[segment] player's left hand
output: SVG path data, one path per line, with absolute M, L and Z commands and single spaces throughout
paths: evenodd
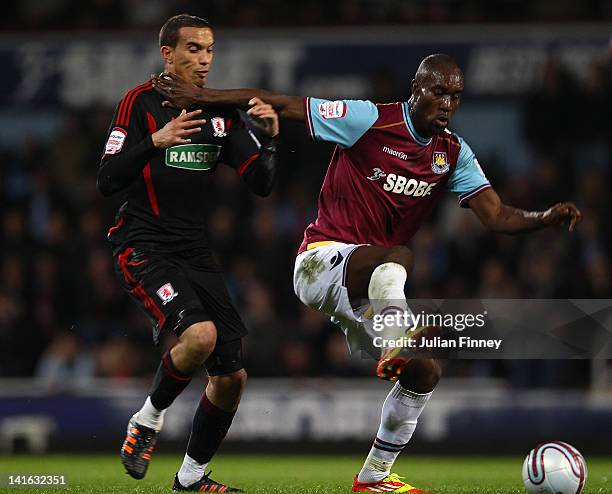
M 573 202 L 563 202 L 565 203 L 560 203 L 553 206 L 543 213 L 542 219 L 547 226 L 568 225 L 568 231 L 572 232 L 582 219 L 582 213 Z
M 279 120 L 278 115 L 272 106 L 255 97 L 249 101 L 250 109 L 246 112 L 251 118 L 256 126 L 266 135 L 269 137 L 276 137 L 279 133 Z

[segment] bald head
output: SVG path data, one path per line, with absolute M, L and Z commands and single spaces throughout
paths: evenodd
M 423 137 L 427 138 L 445 131 L 450 120 L 459 106 L 461 94 L 463 90 L 463 76 L 462 72 L 454 60 L 446 54 L 434 54 L 425 58 L 419 66 L 412 84 L 412 96 L 409 103 L 411 119 L 418 133 Z
M 429 78 L 438 74 L 449 74 L 455 72 L 463 76 L 462 72 L 453 58 L 446 54 L 438 53 L 430 55 L 423 59 L 418 68 L 415 77 L 416 82 L 422 81 L 425 78 Z

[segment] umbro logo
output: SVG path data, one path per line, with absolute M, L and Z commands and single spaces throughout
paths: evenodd
M 331 266 L 329 270 L 331 271 L 332 270 L 336 267 L 343 261 L 344 258 L 338 251 L 330 261 L 331 265 Z

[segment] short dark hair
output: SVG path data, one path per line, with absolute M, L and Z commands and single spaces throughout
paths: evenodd
M 212 29 L 212 25 L 206 20 L 200 17 L 187 14 L 180 14 L 172 17 L 167 20 L 162 27 L 159 33 L 159 46 L 165 46 L 176 47 L 179 39 L 179 30 L 183 27 L 195 27 L 208 28 Z

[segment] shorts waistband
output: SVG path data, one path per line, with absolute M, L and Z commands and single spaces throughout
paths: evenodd
M 329 245 L 336 243 L 338 243 L 335 241 L 318 241 L 320 242 L 315 242 L 307 244 L 306 250 L 311 250 L 318 247 Z

